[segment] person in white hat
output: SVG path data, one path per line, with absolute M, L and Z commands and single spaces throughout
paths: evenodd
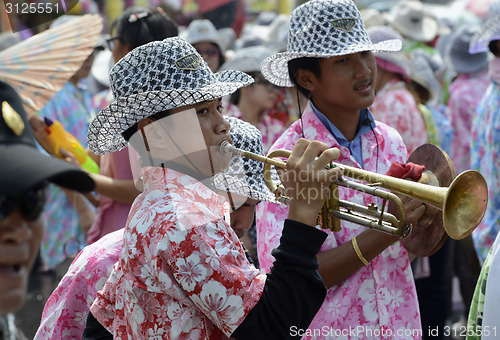
M 224 219 L 223 197 L 214 192 L 213 176 L 228 167 L 231 156 L 220 149 L 223 142 L 231 142 L 230 125 L 222 115 L 221 98 L 252 82 L 252 78 L 245 73 L 231 70 L 213 73 L 193 46 L 178 37 L 146 44 L 133 50 L 116 64 L 109 75 L 116 100 L 98 114 L 91 124 L 88 132 L 89 146 L 94 153 L 103 154 L 116 151 L 130 144 L 140 155 L 144 189 L 133 204 L 123 236 L 124 241 L 119 261 L 92 305 L 83 338 L 88 339 L 100 334 L 108 337 L 141 339 L 153 337 L 165 338 L 224 339 L 229 337 L 255 339 L 286 339 L 292 326 L 307 327 L 324 299 L 326 288 L 317 271 L 316 254 L 327 235 L 313 227 L 328 192 L 329 183 L 341 175 L 341 169 L 325 169 L 327 164 L 338 157 L 338 151 L 318 141 L 299 140 L 287 164 L 287 172 L 302 172 L 299 181 L 286 183 L 291 195 L 289 220 L 285 223 L 281 244 L 274 253 L 277 258 L 273 272 L 264 275 L 248 262 L 237 236 Z M 318 197 L 310 198 L 298 193 L 313 189 Z
M 267 58 L 260 67 L 266 79 L 279 86 L 296 86 L 310 98 L 300 119 L 293 123 L 271 148 L 270 152 L 279 149 L 291 149 L 300 138 L 319 140 L 340 149 L 339 163 L 385 175 L 393 162 L 406 162 L 408 156 L 406 147 L 398 132 L 384 123 L 374 120 L 368 108 L 375 98 L 376 63 L 373 51 L 396 51 L 401 49 L 401 40 L 389 40 L 371 43 L 357 7 L 352 0 L 311 0 L 294 10 L 291 17 L 287 51 Z M 408 253 L 396 237 L 342 220 L 340 232 L 327 231 L 328 237 L 318 256 L 320 264 L 319 271 L 329 289 L 325 301 L 308 329 L 293 328 L 293 333 L 305 339 L 323 338 L 392 339 L 421 338 L 422 333 L 417 298 Z M 272 249 L 276 247 L 288 211 L 287 206 L 263 202 L 257 206 L 257 237 L 260 268 L 268 271 L 273 265 Z M 352 190 L 339 187 L 339 199 L 363 205 L 375 201 L 374 197 Z M 405 200 L 408 221 L 417 222 L 423 212 L 422 205 Z
M 91 244 L 107 234 L 122 228 L 125 224 L 132 203 L 140 192 L 135 183 L 130 165 L 128 148 L 116 152 L 100 156 L 92 155 L 100 165 L 99 174 L 91 174 L 96 183 L 96 190 L 99 200 L 99 205 L 96 219 L 90 228 L 87 235 L 87 243 Z M 106 40 L 113 59 L 113 64 L 119 60 L 134 48 L 152 41 L 160 41 L 166 38 L 178 35 L 178 28 L 174 21 L 159 10 L 149 7 L 135 6 L 127 9 L 111 24 L 110 35 Z M 110 104 L 114 98 L 110 88 L 92 96 L 92 107 L 94 112 L 98 112 Z M 109 70 L 104 76 L 109 79 Z
M 189 43 L 193 45 L 207 63 L 213 72 L 217 71 L 225 61 L 225 49 L 220 34 L 212 22 L 208 19 L 194 19 L 189 25 L 186 30 L 182 32 L 181 37 L 185 38 Z

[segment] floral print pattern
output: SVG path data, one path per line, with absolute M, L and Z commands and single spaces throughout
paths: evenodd
M 321 330 L 325 327 L 341 332 L 361 326 L 364 330 L 356 339 L 404 339 L 404 336 L 398 337 L 397 332 L 404 334 L 404 330 L 420 330 L 421 326 L 415 287 L 407 252 L 398 241 L 349 278 L 329 289 L 324 303 L 309 327 L 310 330 Z M 361 136 L 362 143 L 363 169 L 385 174 L 393 162 L 405 162 L 407 158 L 407 150 L 400 136 L 395 130 L 381 122 L 376 122 L 377 127 Z M 292 149 L 296 142 L 303 134 L 306 139 L 323 141 L 331 147 L 338 147 L 341 154 L 337 162 L 354 167 L 360 168 L 347 148 L 340 146 L 314 113 L 309 103 L 303 115 L 303 133 L 300 120 L 293 123 L 271 149 Z M 286 206 L 262 201 L 257 207 L 258 252 L 261 269 L 269 271 L 273 261 L 271 250 L 279 244 L 283 223 L 288 211 Z M 364 231 L 365 227 L 342 221 L 342 231 L 334 233 L 327 229 L 328 236 L 320 251 L 326 251 L 350 241 L 352 237 Z M 364 205 L 374 202 L 375 197 L 339 187 L 340 199 Z M 317 337 L 313 335 L 302 339 L 323 339 L 324 336 Z M 419 339 L 413 336 L 408 338 Z
M 500 88 L 499 84 L 494 82 L 489 85 L 485 94 L 479 104 L 472 124 L 471 159 L 471 168 L 480 172 L 485 178 L 488 188 L 488 205 L 484 218 L 477 228 L 473 231 L 472 236 L 477 254 L 483 263 L 499 231 L 500 221 L 500 157 Z
M 224 199 L 193 178 L 170 169 L 149 167 L 144 168 L 144 191 L 134 202 L 124 234 L 124 243 L 120 258 L 103 289 L 99 292 L 91 310 L 96 319 L 111 332 L 116 339 L 133 338 L 222 339 L 230 336 L 258 301 L 262 293 L 266 277 L 247 261 L 244 251 L 236 235 L 224 220 Z
M 73 261 L 67 272 L 47 301 L 43 311 L 39 328 L 34 339 L 39 340 L 64 339 L 68 338 L 81 339 L 89 311 L 98 291 L 102 289 L 114 265 L 118 260 L 122 245 L 123 228 L 105 236 L 98 241 L 84 248 Z
M 389 82 L 378 92 L 370 109 L 375 119 L 385 123 L 398 131 L 406 145 L 409 154 L 411 154 L 415 149 L 423 144 L 428 143 L 428 137 L 425 122 L 415 100 L 414 96 L 406 88 L 404 82 L 396 79 Z
M 454 137 L 452 141 L 452 150 L 450 156 L 454 166 L 456 175 L 466 170 L 470 169 L 470 147 L 472 135 L 471 132 L 471 125 L 477 106 L 490 83 L 486 71 L 478 74 L 461 74 L 451 84 L 449 88 L 449 95 L 448 106 L 452 124 L 454 131 Z

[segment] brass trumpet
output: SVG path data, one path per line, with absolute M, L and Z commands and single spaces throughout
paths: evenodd
M 341 167 L 344 171 L 344 176 L 367 184 L 347 180 L 343 178 L 334 181 L 330 188 L 331 195 L 326 201 L 318 217 L 318 223 L 323 228 L 339 232 L 341 219 L 404 238 L 411 232 L 411 226 L 407 226 L 405 222 L 405 212 L 403 204 L 398 196 L 385 190 L 393 191 L 419 200 L 441 209 L 444 229 L 449 236 L 455 239 L 462 239 L 468 235 L 478 226 L 485 214 L 488 199 L 487 186 L 483 177 L 479 172 L 472 170 L 464 171 L 456 177 L 449 187 L 443 187 L 415 182 L 376 173 L 332 162 L 332 166 Z M 280 157 L 288 158 L 292 152 L 287 150 L 276 150 L 267 157 L 233 147 L 229 142 L 225 141 L 220 146 L 220 153 L 231 152 L 264 163 L 264 179 L 268 187 L 276 196 L 279 201 L 286 204 L 289 199 L 283 194 L 283 188 L 276 185 L 271 178 L 271 166 L 286 168 L 286 162 L 273 158 Z M 382 204 L 380 208 L 373 203 L 367 207 L 338 199 L 337 190 L 338 185 L 344 187 L 367 193 L 382 199 Z M 385 211 L 385 207 L 390 200 L 394 203 L 398 211 L 399 218 Z M 425 176 L 433 183 L 433 172 L 426 172 Z

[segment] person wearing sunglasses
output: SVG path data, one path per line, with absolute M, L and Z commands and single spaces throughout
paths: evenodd
M 202 57 L 204 61 L 208 64 L 212 72 L 216 72 L 225 62 L 225 51 L 219 32 L 211 21 L 207 19 L 196 19 L 191 22 L 181 36 L 193 46 Z
M 20 98 L 13 88 L 4 82 L 0 80 L 0 156 L 2 163 L 0 170 L 0 333 L 6 339 L 16 338 L 17 330 L 14 326 L 12 313 L 20 309 L 23 305 L 28 284 L 29 274 L 38 253 L 45 227 L 45 221 L 42 215 L 44 209 L 46 196 L 46 187 L 49 181 L 59 186 L 82 192 L 91 192 L 94 187 L 94 182 L 86 173 L 69 164 L 42 154 L 37 150 L 36 143 Z

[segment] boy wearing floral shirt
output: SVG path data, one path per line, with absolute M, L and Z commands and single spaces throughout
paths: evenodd
M 135 49 L 117 63 L 110 75 L 116 101 L 99 113 L 89 129 L 89 146 L 97 154 L 109 153 L 127 146 L 127 140 L 141 156 L 144 191 L 134 202 L 125 228 L 123 249 L 110 277 L 91 308 L 84 337 L 88 339 L 105 334 L 99 323 L 116 338 L 223 339 L 232 336 L 238 338 L 289 338 L 291 325 L 307 326 L 324 299 L 325 287 L 317 272 L 316 254 L 325 237 L 324 233 L 311 228 L 327 194 L 329 182 L 340 175 L 340 169 L 325 169 L 326 165 L 338 156 L 338 150 L 328 149 L 324 143 L 302 140 L 298 142 L 287 165 L 289 171 L 303 171 L 302 182 L 286 184 L 297 194 L 307 188 L 314 188 L 320 195 L 314 200 L 298 195 L 292 195 L 289 218 L 285 224 L 281 245 L 275 251 L 275 269 L 266 276 L 249 264 L 237 236 L 223 219 L 223 197 L 215 193 L 211 176 L 226 169 L 230 156 L 219 151 L 222 141 L 230 141 L 229 124 L 221 115 L 220 98 L 252 82 L 251 77 L 238 71 L 224 71 L 214 75 L 193 47 L 180 38 L 170 38 L 160 42 L 153 42 Z

